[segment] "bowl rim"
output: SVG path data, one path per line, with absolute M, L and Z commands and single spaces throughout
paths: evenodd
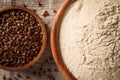
M 62 58 L 60 54 L 59 41 L 59 31 L 60 25 L 61 23 L 65 13 L 69 6 L 75 1 L 77 0 L 64 0 L 63 4 L 62 5 L 58 11 L 53 22 L 52 29 L 51 27 L 51 32 L 50 37 L 51 35 L 50 40 L 52 50 L 52 54 L 57 65 L 59 69 L 66 78 L 68 80 L 77 80 L 70 72 L 65 65 L 64 60 L 63 62 Z
M 1 65 L 0 64 L 0 69 L 2 69 L 10 71 L 17 71 L 24 70 L 28 68 L 37 62 L 41 57 L 45 50 L 47 43 L 47 32 L 44 24 L 41 18 L 31 9 L 29 9 L 26 7 L 18 5 L 14 5 L 16 6 L 6 6 L 2 8 L 0 8 L 0 13 L 5 12 L 3 11 L 14 10 L 22 10 L 28 13 L 34 17 L 38 22 L 40 25 L 42 30 L 41 34 L 43 34 L 42 43 L 42 45 L 40 51 L 36 57 L 30 62 L 27 64 L 23 66 L 15 67 L 9 67 Z

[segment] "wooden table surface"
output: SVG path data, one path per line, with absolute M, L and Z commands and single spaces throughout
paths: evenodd
M 0 69 L 0 80 L 2 80 L 3 76 L 5 76 L 7 78 L 11 78 L 13 80 L 65 80 L 64 76 L 59 71 L 53 59 L 50 46 L 50 32 L 53 20 L 54 20 L 54 16 L 55 16 L 54 10 L 57 11 L 63 2 L 63 0 L 0 0 L 0 8 L 10 5 L 26 5 L 28 8 L 35 9 L 37 14 L 41 17 L 43 21 L 46 25 L 47 30 L 48 34 L 48 41 L 46 49 L 41 59 L 34 65 L 30 68 L 29 69 L 17 72 L 12 72 Z M 49 15 L 50 16 L 45 17 L 44 18 L 43 13 L 44 11 L 48 11 Z M 42 5 L 43 6 L 39 6 L 39 1 Z M 15 79 L 16 78 L 18 79 Z

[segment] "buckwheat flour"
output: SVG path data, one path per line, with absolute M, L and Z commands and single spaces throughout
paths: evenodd
M 68 8 L 64 16 L 62 23 L 61 22 L 60 35 L 59 33 L 60 39 L 59 39 L 61 54 L 63 59 L 66 66 L 73 75 L 79 80 L 120 80 L 120 0 L 77 0 Z

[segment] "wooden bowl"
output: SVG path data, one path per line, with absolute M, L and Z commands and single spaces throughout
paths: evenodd
M 42 45 L 40 51 L 36 57 L 31 61 L 27 64 L 23 66 L 15 67 L 8 67 L 1 65 L 0 64 L 0 69 L 3 69 L 11 71 L 16 71 L 23 70 L 28 68 L 37 62 L 42 55 L 45 49 L 47 42 L 47 34 L 46 29 L 44 24 L 40 18 L 34 11 L 23 6 L 9 6 L 1 8 L 0 9 L 0 13 L 5 12 L 3 11 L 14 10 L 21 10 L 26 12 L 33 16 L 38 22 L 40 24 L 42 32 L 40 33 L 43 34 L 42 43 Z
M 55 18 L 51 31 L 51 39 L 50 37 L 51 43 L 52 53 L 55 61 L 59 69 L 63 74 L 66 78 L 68 80 L 77 80 L 69 71 L 66 67 L 64 61 L 63 61 L 60 53 L 59 38 L 59 30 L 63 17 L 65 13 L 65 12 L 70 5 L 75 1 L 77 0 L 64 0 L 64 3 L 63 4 L 58 11 Z

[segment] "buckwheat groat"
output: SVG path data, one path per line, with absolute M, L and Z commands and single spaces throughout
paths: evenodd
M 36 19 L 32 15 L 25 11 L 16 9 L 11 10 L 5 11 L 0 13 L 0 65 L 1 65 L 9 67 L 18 67 L 23 66 L 27 64 L 33 60 L 39 53 L 42 45 L 43 35 L 41 34 L 42 30 L 40 25 Z

